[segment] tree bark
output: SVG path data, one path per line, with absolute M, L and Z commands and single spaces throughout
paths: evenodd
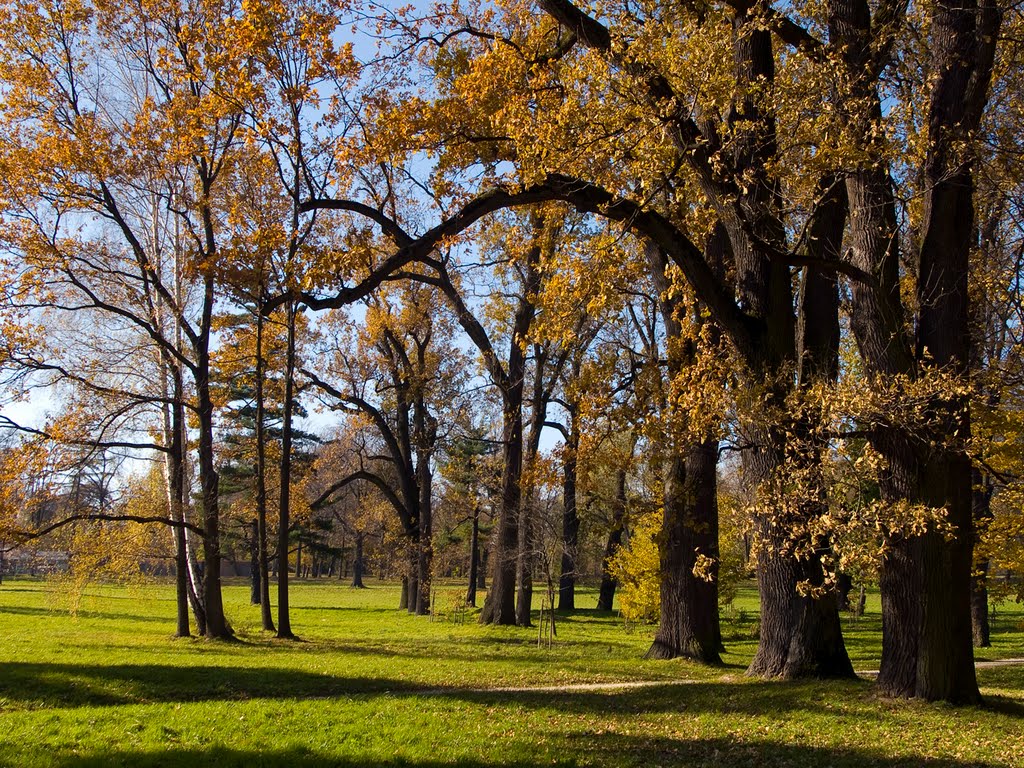
M 363 581 L 363 561 L 364 533 L 357 531 L 355 537 L 355 550 L 353 564 L 353 577 L 351 587 L 356 588 L 365 588 Z
M 250 603 L 255 606 L 260 604 L 262 592 L 260 574 L 258 544 L 258 520 L 254 517 L 250 522 L 250 539 L 249 543 L 250 557 Z
M 569 419 L 568 439 L 564 448 L 562 508 L 562 550 L 559 581 L 558 610 L 567 613 L 575 610 L 575 591 L 580 521 L 577 509 L 577 455 L 580 437 L 576 415 L 570 412 Z
M 470 553 L 469 574 L 466 601 L 467 606 L 476 607 L 478 585 L 480 565 L 479 528 L 479 522 L 480 508 L 479 503 L 475 503 L 473 509 L 470 545 Z
M 480 616 L 480 623 L 515 625 L 515 595 L 516 562 L 518 547 L 518 516 L 521 498 L 520 480 L 522 471 L 522 369 L 519 378 L 514 380 L 503 408 L 503 445 L 502 449 L 503 465 L 501 483 L 501 504 L 492 542 L 490 559 L 493 567 L 492 580 Z
M 266 364 L 263 347 L 265 319 L 261 311 L 257 310 L 256 315 L 255 396 L 256 478 L 255 476 L 257 556 L 260 581 L 261 626 L 264 631 L 274 632 L 275 628 L 270 601 L 270 580 L 267 521 L 266 456 L 265 375 Z
M 987 557 L 980 557 L 975 559 L 971 584 L 971 609 L 973 642 L 975 647 L 991 647 L 987 582 L 989 563 Z M 972 496 L 973 516 L 975 528 L 980 530 L 987 526 L 992 517 L 991 502 L 993 487 L 991 478 L 977 469 L 972 469 Z
M 203 546 L 204 554 L 203 593 L 203 606 L 205 613 L 207 638 L 228 639 L 233 638 L 233 633 L 226 620 L 223 609 L 220 569 L 221 565 L 219 511 L 219 477 L 215 467 L 214 420 L 214 407 L 210 391 L 210 369 L 209 332 L 203 334 L 197 349 L 197 364 L 195 372 L 199 429 L 199 470 L 204 526 Z M 204 317 L 212 315 L 213 305 L 213 277 L 205 277 Z M 202 326 L 208 330 L 211 323 L 204 321 Z
M 712 664 L 720 663 L 721 634 L 718 609 L 718 518 L 716 477 L 718 454 L 718 440 L 707 440 L 702 444 L 690 447 L 684 455 L 671 455 L 665 464 L 664 517 L 659 548 L 661 565 L 660 620 L 658 631 L 646 657 L 664 659 L 684 657 Z M 697 573 L 698 557 L 709 558 L 708 563 Z
M 627 503 L 626 487 L 627 483 L 627 473 L 625 468 L 620 468 L 617 473 L 617 490 L 612 512 L 612 520 L 602 562 L 602 577 L 597 606 L 597 611 L 613 611 L 614 597 L 617 586 L 617 582 L 610 572 L 608 564 L 621 545 L 624 531 Z
M 294 300 L 289 299 L 286 305 L 286 330 L 287 336 L 284 384 L 285 388 L 283 401 L 280 473 L 278 553 L 279 560 L 278 575 L 278 609 L 277 638 L 295 639 L 290 622 L 289 583 L 289 536 L 291 531 L 290 514 L 291 455 L 292 449 L 292 423 L 294 400 L 294 383 L 296 346 L 295 333 L 295 322 L 296 308 Z M 301 540 L 297 549 L 296 579 L 301 575 Z

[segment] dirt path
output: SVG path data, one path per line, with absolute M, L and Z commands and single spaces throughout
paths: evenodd
M 977 661 L 975 665 L 977 669 L 1020 665 L 1024 664 L 1024 658 L 1011 658 L 1006 659 L 987 661 Z M 874 677 L 879 674 L 879 670 L 857 670 L 856 674 L 868 677 Z
M 463 688 L 458 690 L 462 692 L 487 694 L 485 693 L 554 693 L 558 694 L 569 693 L 615 692 L 657 687 L 697 684 L 705 681 L 694 679 L 668 679 L 666 680 L 653 680 L 585 683 L 543 686 L 509 686 L 482 688 Z M 976 668 L 985 668 L 1024 665 L 1024 658 L 1011 658 L 998 660 L 976 662 Z M 414 695 L 442 695 L 451 693 L 453 689 L 433 689 L 414 692 Z M 878 670 L 857 670 L 855 674 L 865 677 L 874 677 L 878 675 Z

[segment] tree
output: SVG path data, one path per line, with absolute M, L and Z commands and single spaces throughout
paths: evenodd
M 431 288 L 411 282 L 394 291 L 378 291 L 366 301 L 363 332 L 357 341 L 353 337 L 353 329 L 341 313 L 334 315 L 328 356 L 318 373 L 309 372 L 310 379 L 336 408 L 359 414 L 370 422 L 384 450 L 366 455 L 358 467 L 339 477 L 315 503 L 324 504 L 333 494 L 356 482 L 373 483 L 390 502 L 412 544 L 412 562 L 407 582 L 406 607 L 416 614 L 429 614 L 433 550 L 433 463 L 440 436 L 438 415 L 457 406 L 465 360 L 452 344 L 452 329 L 439 304 L 440 297 Z

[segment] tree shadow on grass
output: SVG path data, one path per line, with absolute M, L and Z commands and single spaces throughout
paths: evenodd
M 866 683 L 833 684 L 827 688 L 815 683 L 787 684 L 708 682 L 657 685 L 616 691 L 580 691 L 478 690 L 476 681 L 444 686 L 386 678 L 336 675 L 284 668 L 257 668 L 219 665 L 176 666 L 172 665 L 143 665 L 47 664 L 16 662 L 0 666 L 0 698 L 10 706 L 55 708 L 211 701 L 241 701 L 251 699 L 325 699 L 356 696 L 419 696 L 455 699 L 483 707 L 516 706 L 582 714 L 693 712 L 764 714 L 819 710 L 823 697 L 863 694 Z
M 216 665 L 179 666 L 169 665 L 110 665 L 42 664 L 15 662 L 0 666 L 0 699 L 31 706 L 63 707 L 116 705 L 163 702 L 188 702 L 214 700 L 243 700 L 255 698 L 314 698 L 361 694 L 379 694 L 424 688 L 407 682 L 389 679 L 334 676 L 284 668 L 257 668 Z
M 493 753 L 483 759 L 470 757 L 446 760 L 409 758 L 398 755 L 383 758 L 377 754 L 362 757 L 300 748 L 274 751 L 240 750 L 217 746 L 205 748 L 172 748 L 161 751 L 112 751 L 89 755 L 51 755 L 54 768 L 106 768 L 110 766 L 132 766 L 137 768 L 215 766 L 222 768 L 363 768 L 371 765 L 392 768 L 440 768 L 445 765 L 460 768 L 531 768 L 541 764 L 561 766 L 614 766 L 618 768 L 657 766 L 729 766 L 733 768 L 779 768 L 795 766 L 830 766 L 834 768 L 909 768 L 914 765 L 929 768 L 988 768 L 997 764 L 915 756 L 895 757 L 876 750 L 819 747 L 777 742 L 721 738 L 697 739 L 633 736 L 604 733 L 590 733 L 556 745 L 549 752 L 529 743 L 509 745 L 495 743 Z
M 770 682 L 749 680 L 667 683 L 615 690 L 479 690 L 476 678 L 446 686 L 384 677 L 330 674 L 283 667 L 261 668 L 219 665 L 120 664 L 116 665 L 11 662 L 0 666 L 0 708 L 50 708 L 261 699 L 294 700 L 386 696 L 449 698 L 484 708 L 510 706 L 583 715 L 636 715 L 680 712 L 776 717 L 789 713 L 825 713 L 834 708 L 836 714 L 871 720 L 881 717 L 869 681 L 828 681 Z M 1009 696 L 990 696 L 986 708 L 1016 719 L 1024 719 L 1024 702 Z
M 120 622 L 131 621 L 137 622 L 162 623 L 173 627 L 173 621 L 163 616 L 153 616 L 133 615 L 122 613 L 114 613 L 86 610 L 79 610 L 72 614 L 68 609 L 27 606 L 0 606 L 0 614 L 6 614 L 24 616 L 38 616 L 54 618 L 100 619 Z

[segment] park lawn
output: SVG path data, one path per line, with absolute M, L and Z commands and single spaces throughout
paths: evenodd
M 14 766 L 245 766 L 512 765 L 645 766 L 672 765 L 799 766 L 1024 766 L 1024 666 L 980 669 L 986 707 L 963 708 L 879 699 L 868 682 L 765 683 L 744 678 L 743 669 L 755 647 L 756 596 L 744 589 L 723 627 L 728 649 L 723 668 L 707 668 L 681 661 L 643 661 L 652 632 L 643 626 L 627 633 L 617 619 L 586 610 L 560 623 L 554 647 L 537 647 L 537 630 L 479 627 L 396 612 L 397 588 L 373 583 L 369 590 L 353 590 L 335 583 L 299 583 L 293 588 L 293 626 L 304 642 L 286 642 L 263 636 L 244 584 L 229 585 L 225 594 L 228 613 L 241 643 L 173 639 L 173 588 L 169 585 L 90 587 L 73 618 L 60 591 L 39 582 L 16 580 L 0 586 L 0 764 Z M 865 618 L 843 620 L 855 667 L 876 670 L 879 646 L 877 604 L 870 601 Z M 1024 657 L 1024 613 L 1007 608 L 997 613 L 993 647 L 983 658 Z M 628 680 L 664 681 L 665 685 L 617 691 L 522 692 L 492 689 Z M 594 597 L 584 593 L 580 604 L 592 606 Z M 439 589 L 438 605 L 445 605 L 446 588 Z

